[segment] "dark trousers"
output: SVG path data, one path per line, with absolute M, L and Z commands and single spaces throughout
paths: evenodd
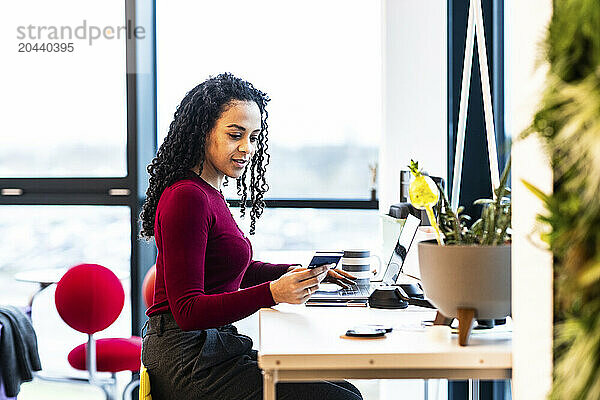
M 172 314 L 168 313 L 150 317 L 143 340 L 142 361 L 149 372 L 152 400 L 165 400 L 169 399 L 194 400 L 204 399 L 227 400 L 244 399 L 261 400 L 263 395 L 263 381 L 262 374 L 257 364 L 257 352 L 252 349 L 252 340 L 247 336 L 238 333 L 233 325 L 217 328 L 193 331 L 182 331 L 174 321 Z M 346 381 L 334 382 L 323 381 L 311 383 L 277 383 L 277 400 L 361 400 L 362 396 L 356 387 Z

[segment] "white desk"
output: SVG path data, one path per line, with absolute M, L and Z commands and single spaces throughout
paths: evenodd
M 282 304 L 273 309 L 260 309 L 259 314 L 259 348 L 258 363 L 264 374 L 264 400 L 275 400 L 275 384 L 280 381 L 312 381 L 326 379 L 426 379 L 430 378 L 451 379 L 510 379 L 512 371 L 512 334 L 505 329 L 495 332 L 489 331 L 472 334 L 469 346 L 460 347 L 455 334 L 449 342 L 437 342 L 430 340 L 421 325 L 422 320 L 433 320 L 436 313 L 415 307 L 404 310 L 380 310 L 357 307 L 308 307 Z M 382 323 L 391 324 L 395 330 L 383 339 L 344 339 L 340 337 L 352 325 Z

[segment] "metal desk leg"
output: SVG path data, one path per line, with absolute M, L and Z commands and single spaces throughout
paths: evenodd
M 53 283 L 39 283 L 40 286 L 39 287 L 37 291 L 30 296 L 28 304 L 30 312 L 31 312 L 33 304 L 33 302 L 36 296 L 41 293 L 41 292 L 52 284 Z
M 277 382 L 277 371 L 271 370 L 263 370 L 263 400 L 276 400 L 276 388 L 275 386 Z
M 426 379 L 424 381 L 424 400 L 429 400 L 429 381 L 430 380 Z

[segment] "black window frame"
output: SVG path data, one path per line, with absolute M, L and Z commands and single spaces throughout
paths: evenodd
M 473 217 L 481 214 L 480 206 L 473 206 L 473 201 L 480 198 L 488 198 L 492 196 L 489 168 L 485 124 L 477 46 L 474 48 L 466 131 L 459 205 L 465 206 L 465 213 Z M 448 149 L 447 158 L 447 187 L 452 188 L 459 107 L 469 1 L 459 0 L 447 0 L 447 128 Z M 498 153 L 498 166 L 502 172 L 508 159 L 507 150 L 511 141 L 505 129 L 504 41 L 504 0 L 493 0 L 489 1 L 475 0 L 482 1 L 482 6 L 494 117 L 494 123 Z M 480 381 L 478 398 L 485 400 L 503 400 L 510 397 L 510 380 Z M 469 391 L 468 381 L 448 381 L 448 400 L 467 400 Z
M 139 239 L 139 214 L 144 201 L 148 182 L 146 168 L 156 153 L 157 147 L 156 38 L 156 0 L 124 0 L 125 22 L 130 21 L 136 26 L 143 26 L 145 30 L 145 39 L 137 41 L 133 38 L 126 38 L 126 65 L 127 133 L 126 157 L 127 173 L 125 177 L 29 178 L 0 178 L 0 189 L 17 189 L 18 195 L 0 195 L 0 205 L 75 205 L 126 206 L 130 209 L 131 245 L 130 271 L 131 285 L 132 334 L 139 335 L 146 317 L 141 290 L 143 278 L 150 267 L 155 262 L 156 250 L 153 242 L 146 242 Z M 364 210 L 379 210 L 379 203 L 377 199 L 277 198 L 266 198 L 265 203 L 267 208 L 298 208 Z M 227 199 L 232 207 L 239 207 L 240 199 Z M 125 189 L 117 195 L 111 194 L 112 189 Z
M 138 219 L 147 183 L 145 169 L 155 152 L 155 140 L 148 140 L 148 136 L 138 135 L 137 89 L 136 74 L 128 71 L 136 71 L 136 43 L 134 38 L 127 38 L 125 42 L 126 72 L 126 100 L 127 108 L 126 131 L 126 158 L 127 174 L 123 177 L 79 177 L 75 178 L 65 177 L 26 177 L 12 178 L 0 177 L 0 205 L 82 205 L 105 206 L 127 206 L 130 211 L 131 236 L 130 267 L 132 311 L 132 323 L 131 327 L 133 334 L 139 334 L 142 322 L 139 311 L 141 307 L 141 282 L 145 272 L 153 262 L 148 264 L 155 256 L 153 246 L 138 240 Z M 125 21 L 136 21 L 136 0 L 126 0 L 122 3 L 125 8 Z
M 491 197 L 491 180 L 489 170 L 485 124 L 477 46 L 474 47 L 473 59 L 463 161 L 460 197 L 459 204 L 465 206 L 465 213 L 473 216 L 479 213 L 480 209 L 472 205 L 473 201 L 480 198 Z M 452 188 L 458 117 L 468 11 L 470 1 L 458 0 L 447 0 L 447 91 L 448 95 L 447 110 L 448 143 L 447 162 L 447 187 Z M 504 117 L 504 0 L 481 1 L 482 2 L 491 91 L 494 115 L 494 123 L 498 153 L 498 163 L 501 173 L 509 157 L 506 152 L 510 139 L 505 130 Z
M 365 210 L 379 210 L 379 201 L 376 193 L 370 193 L 369 188 L 365 188 L 365 199 L 347 198 L 276 198 L 266 197 L 264 200 L 266 208 L 280 208 L 291 209 L 308 208 L 312 209 Z M 134 0 L 137 4 L 137 10 L 148 8 L 152 12 L 144 11 L 145 18 L 143 24 L 150 29 L 153 40 L 146 42 L 146 46 L 151 44 L 153 48 L 145 48 L 146 56 L 145 60 L 152 67 L 144 66 L 145 72 L 151 69 L 153 82 L 146 82 L 145 97 L 153 96 L 152 102 L 153 107 L 152 112 L 147 112 L 146 117 L 148 118 L 147 125 L 153 124 L 151 129 L 146 129 L 153 135 L 144 139 L 157 143 L 157 94 L 156 90 L 157 84 L 157 73 L 156 65 L 157 61 L 156 38 L 156 0 Z M 138 313 L 140 322 L 145 319 L 142 308 L 136 310 L 133 306 L 142 304 L 140 300 L 134 300 L 132 290 L 132 313 Z M 237 198 L 226 198 L 231 208 L 240 208 L 241 200 Z M 138 93 L 144 85 L 140 85 L 140 80 L 138 76 Z M 247 201 L 247 206 L 251 206 L 251 202 Z M 142 22 L 138 19 L 138 25 Z M 137 51 L 141 50 L 138 45 Z M 137 118 L 141 120 L 138 114 Z
M 142 272 L 147 270 L 144 260 L 152 259 L 154 255 L 145 248 L 152 247 L 138 240 L 139 227 L 138 218 L 145 195 L 147 180 L 146 168 L 156 152 L 156 131 L 157 127 L 156 104 L 156 0 L 124 0 L 125 19 L 145 27 L 146 37 L 142 43 L 137 43 L 133 37 L 126 40 L 127 114 L 127 173 L 126 177 L 30 178 L 0 178 L 0 189 L 21 189 L 22 195 L 0 195 L 0 205 L 110 205 L 128 206 L 131 211 L 131 261 L 132 301 L 139 302 Z M 448 187 L 451 187 L 452 178 L 458 104 L 464 47 L 464 30 L 466 26 L 466 10 L 469 4 L 456 0 L 448 0 Z M 483 3 L 488 53 L 491 77 L 498 146 L 501 150 L 508 139 L 504 127 L 504 85 L 503 56 L 503 39 L 503 0 Z M 361 209 L 379 210 L 379 199 L 266 198 L 266 206 L 272 208 Z M 466 138 L 484 133 L 483 113 L 481 105 L 470 103 Z M 472 185 L 479 196 L 490 193 L 489 175 L 487 181 Z M 481 88 L 474 72 L 470 99 L 481 98 Z M 133 311 L 134 315 L 132 327 L 135 333 L 141 326 L 141 318 L 134 317 L 141 307 L 134 304 Z M 481 172 L 483 168 L 466 168 L 470 158 L 465 148 L 465 166 L 463 174 L 469 171 Z M 127 189 L 128 195 L 110 195 L 111 189 Z M 138 72 L 138 60 L 145 62 L 143 74 Z M 239 206 L 239 199 L 229 199 L 233 207 Z M 506 158 L 501 156 L 499 162 L 501 167 L 505 164 Z M 460 199 L 468 197 L 464 186 Z M 473 70 L 478 71 L 476 57 L 473 63 Z M 463 182 L 472 181 L 463 175 Z M 143 262 L 144 271 L 139 269 Z
M 139 227 L 138 218 L 145 196 L 148 179 L 146 168 L 156 152 L 157 123 L 156 82 L 156 0 L 124 0 L 125 19 L 145 28 L 146 40 L 137 43 L 133 37 L 126 40 L 127 149 L 127 173 L 126 177 L 76 178 L 0 178 L 0 189 L 18 189 L 23 192 L 19 195 L 0 195 L 0 205 L 85 205 L 126 206 L 130 208 L 131 242 L 131 259 L 130 263 L 131 283 L 132 329 L 133 334 L 139 335 L 145 318 L 141 292 L 141 286 L 145 273 L 155 261 L 156 253 L 154 244 L 139 240 Z M 495 124 L 499 154 L 499 164 L 502 169 L 508 156 L 500 151 L 509 140 L 504 125 L 504 0 L 483 1 L 484 20 L 491 77 Z M 468 2 L 457 0 L 447 0 L 448 24 L 448 132 L 448 142 L 447 187 L 452 187 L 452 179 L 462 64 Z M 491 195 L 487 163 L 483 164 L 480 159 L 469 152 L 468 138 L 480 140 L 485 131 L 482 105 L 473 100 L 482 97 L 478 73 L 473 73 L 467 128 L 461 195 L 461 204 L 470 204 L 474 199 Z M 269 199 L 265 201 L 268 208 L 294 208 L 379 210 L 378 199 Z M 127 189 L 127 195 L 110 195 L 111 189 Z M 144 74 L 138 71 L 138 61 L 144 62 Z M 449 392 L 449 398 L 461 391 L 457 387 Z M 239 206 L 239 200 L 229 199 L 233 207 Z M 476 57 L 473 63 L 473 71 L 479 71 Z

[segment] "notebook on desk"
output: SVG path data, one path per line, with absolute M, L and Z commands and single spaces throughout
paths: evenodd
M 365 303 L 373 291 L 379 287 L 393 285 L 396 281 L 402 269 L 404 261 L 416 234 L 420 221 L 419 219 L 409 214 L 400 234 L 394 250 L 381 280 L 373 280 L 365 284 L 354 285 L 348 288 L 331 290 L 317 290 L 310 298 L 307 303 L 342 303 L 346 302 L 353 303 Z

